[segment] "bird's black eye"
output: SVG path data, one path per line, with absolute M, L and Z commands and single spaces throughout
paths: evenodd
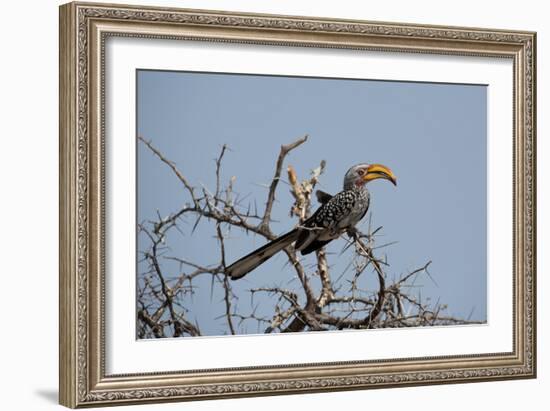
M 364 170 L 362 169 L 358 169 L 357 172 L 358 175 L 361 176 L 364 174 Z

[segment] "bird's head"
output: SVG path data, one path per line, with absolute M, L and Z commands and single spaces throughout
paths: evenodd
M 386 179 L 396 185 L 396 178 L 392 171 L 386 166 L 379 164 L 359 164 L 350 168 L 347 172 L 344 179 L 344 189 L 351 189 L 354 187 L 360 187 L 370 181 L 377 179 Z

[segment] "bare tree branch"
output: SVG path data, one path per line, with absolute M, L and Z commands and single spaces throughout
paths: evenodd
M 153 147 L 150 141 L 145 140 L 142 136 L 138 136 L 138 139 L 142 141 L 161 161 L 168 165 L 180 181 L 184 185 L 192 199 L 194 204 L 197 205 L 198 201 L 195 196 L 193 187 L 187 180 L 184 176 L 178 169 L 174 163 L 163 156 L 160 151 Z
M 283 163 L 285 158 L 288 153 L 302 144 L 307 141 L 309 135 L 305 135 L 305 136 L 297 140 L 292 143 L 286 145 L 282 145 L 280 151 L 279 156 L 277 160 L 276 166 L 275 173 L 270 185 L 264 215 L 260 227 L 269 232 L 268 228 L 271 217 L 271 214 L 275 197 L 275 192 L 280 179 Z

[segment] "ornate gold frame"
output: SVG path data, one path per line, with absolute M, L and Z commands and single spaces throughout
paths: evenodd
M 536 376 L 535 283 L 536 256 L 535 173 L 535 33 L 524 32 L 327 19 L 83 3 L 70 3 L 60 7 L 60 400 L 67 407 L 96 406 L 170 400 L 193 400 L 243 396 L 308 392 L 521 378 L 532 378 Z M 104 360 L 103 275 L 104 211 L 103 92 L 104 41 L 109 36 L 128 36 L 300 46 L 502 57 L 512 59 L 514 64 L 514 289 L 514 352 L 481 355 L 302 365 L 213 370 L 198 372 L 149 373 L 137 375 L 105 375 Z

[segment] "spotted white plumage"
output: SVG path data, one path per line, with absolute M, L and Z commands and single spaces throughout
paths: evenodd
M 321 225 L 328 228 L 343 222 L 348 219 L 354 220 L 356 216 L 360 220 L 368 209 L 370 201 L 370 196 L 368 191 L 364 188 L 341 191 L 336 195 L 323 206 L 319 208 L 318 212 L 314 216 L 314 220 L 317 225 Z
M 304 254 L 308 254 L 313 251 L 319 248 L 326 243 L 338 237 L 347 229 L 354 226 L 361 220 L 368 210 L 370 199 L 370 195 L 367 189 L 363 186 L 358 186 L 351 189 L 342 191 L 335 195 L 326 203 L 322 206 L 300 227 L 301 229 L 295 244 L 295 248 Z

